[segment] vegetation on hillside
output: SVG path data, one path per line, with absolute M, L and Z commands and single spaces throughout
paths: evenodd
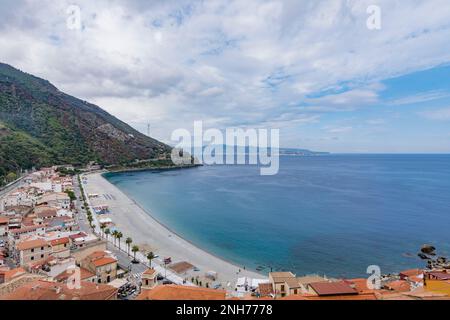
M 170 151 L 170 147 L 140 133 L 98 107 L 61 92 L 47 81 L 22 72 L 8 65 L 0 63 L 0 184 L 4 184 L 9 173 L 17 174 L 22 170 L 34 167 L 62 164 L 84 165 L 91 161 L 104 165 L 129 164 L 138 160 L 158 158 L 162 155 L 166 156 Z

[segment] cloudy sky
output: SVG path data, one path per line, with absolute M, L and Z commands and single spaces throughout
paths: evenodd
M 146 134 L 148 121 L 154 137 L 169 143 L 172 130 L 179 128 L 192 129 L 194 120 L 203 120 L 205 127 L 280 128 L 281 146 L 336 152 L 450 152 L 450 5 L 448 0 L 299 0 L 271 1 L 267 0 L 153 1 L 108 1 L 0 0 L 0 61 L 49 80 L 63 91 L 97 104 Z M 370 30 L 367 26 L 369 5 L 378 5 L 381 9 L 381 30 Z M 72 15 L 68 9 L 73 4 L 81 9 L 81 28 L 68 27 Z

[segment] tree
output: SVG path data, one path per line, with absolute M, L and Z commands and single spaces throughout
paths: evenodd
M 108 236 L 109 236 L 111 232 L 109 228 L 106 228 L 104 232 L 106 236 L 106 240 L 108 241 Z
M 92 224 L 93 220 L 92 216 L 88 216 L 87 219 L 89 223 L 89 224 L 92 228 Z
M 66 190 L 65 192 L 69 197 L 71 202 L 72 200 L 72 202 L 75 201 L 77 199 L 74 192 L 71 190 Z
M 114 230 L 112 234 L 112 235 L 114 239 L 114 246 L 116 246 L 116 242 L 118 231 L 116 230 Z
M 127 254 L 130 255 L 130 247 L 133 241 L 131 237 L 127 237 L 126 242 L 125 240 L 127 247 Z
M 100 228 L 102 233 L 101 235 L 103 239 L 103 237 L 104 231 L 106 227 L 106 225 L 105 224 L 101 224 Z
M 134 261 L 136 261 L 136 253 L 139 251 L 139 247 L 136 245 L 135 244 L 132 248 L 132 250 L 134 257 Z
M 6 176 L 6 179 L 8 183 L 13 181 L 17 179 L 17 174 L 13 172 L 9 172 Z
M 117 240 L 118 238 L 118 242 L 119 252 L 120 250 L 120 241 L 123 236 L 124 235 L 120 232 L 119 231 L 116 235 Z
M 149 268 L 151 268 L 151 264 L 152 260 L 156 257 L 155 256 L 153 252 L 149 252 L 147 255 L 147 258 L 149 262 Z

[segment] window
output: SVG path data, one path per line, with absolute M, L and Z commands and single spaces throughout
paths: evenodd
M 34 256 L 32 256 L 31 258 L 32 262 L 34 260 Z
M 285 285 L 281 285 L 281 291 L 285 291 Z
M 294 289 L 294 293 L 295 295 L 298 294 L 298 290 L 296 289 Z
M 44 258 L 44 254 L 41 254 L 41 258 Z
M 32 247 L 31 252 L 34 253 L 34 248 L 33 249 Z
M 44 249 L 44 247 L 41 247 L 41 251 L 45 250 Z

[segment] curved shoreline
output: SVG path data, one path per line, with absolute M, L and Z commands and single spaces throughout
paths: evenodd
M 195 247 L 199 250 L 203 251 L 208 254 L 214 256 L 214 257 L 223 261 L 239 269 L 240 269 L 244 270 L 245 269 L 241 266 L 212 252 L 208 250 L 201 247 L 185 237 L 182 236 L 171 228 L 169 227 L 154 216 L 150 211 L 146 209 L 135 199 L 131 196 L 125 191 L 115 186 L 117 188 L 123 192 L 129 198 L 140 208 L 147 214 L 157 223 L 164 228 L 169 232 L 175 235 L 181 239 L 187 242 L 191 245 Z M 255 270 L 247 269 L 246 270 L 260 274 L 261 277 L 268 277 L 265 275 L 261 274 Z
M 110 182 L 104 177 L 102 173 L 87 174 L 88 184 L 84 187 L 88 193 L 93 193 L 105 196 L 104 199 L 96 199 L 96 205 L 106 201 L 110 207 L 110 214 L 106 215 L 110 217 L 118 228 L 122 231 L 126 238 L 128 236 L 133 237 L 134 243 L 147 245 L 151 247 L 155 246 L 155 252 L 162 257 L 172 257 L 174 262 L 187 261 L 200 269 L 202 274 L 208 271 L 214 271 L 218 273 L 218 280 L 224 288 L 233 289 L 238 277 L 245 277 L 262 279 L 268 277 L 252 270 L 245 270 L 240 266 L 202 248 L 190 241 L 184 238 L 159 221 L 147 210 L 140 205 L 133 197 Z

